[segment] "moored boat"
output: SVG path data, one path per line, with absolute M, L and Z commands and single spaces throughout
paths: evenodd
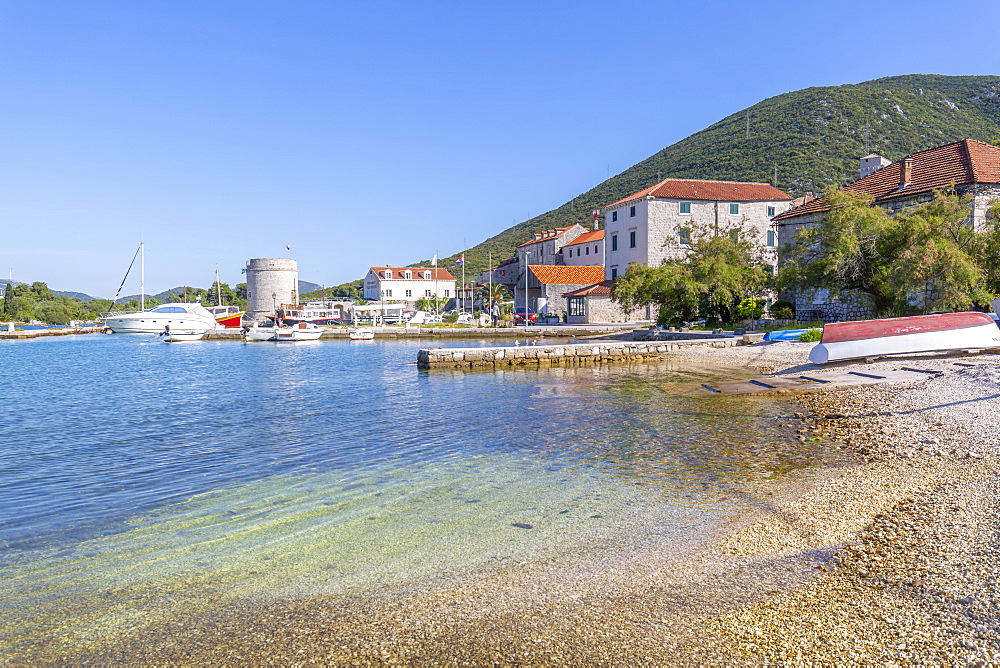
M 212 314 L 199 304 L 193 303 L 166 303 L 148 310 L 132 313 L 108 313 L 103 318 L 105 327 L 116 333 L 161 333 L 168 327 L 180 331 L 204 332 L 220 328 Z
M 289 327 L 279 327 L 274 330 L 274 340 L 281 342 L 312 341 L 318 340 L 326 329 L 306 322 L 301 322 Z
M 240 311 L 238 307 L 234 306 L 218 305 L 205 307 L 213 316 L 218 324 L 226 328 L 237 328 L 241 327 L 244 311 Z
M 810 351 L 809 360 L 817 364 L 845 360 L 893 355 L 956 350 L 977 350 L 1000 347 L 1000 330 L 989 315 L 979 312 L 960 312 L 825 324 L 821 342 Z
M 267 341 L 271 341 L 275 340 L 276 332 L 278 328 L 275 326 L 261 326 L 256 325 L 244 328 L 243 333 L 244 342 Z
M 374 331 L 369 328 L 357 328 L 349 331 L 349 340 L 370 340 L 374 338 Z
M 169 330 L 162 333 L 164 343 L 165 342 L 172 343 L 181 342 L 198 341 L 202 339 L 206 332 L 182 331 L 169 331 Z

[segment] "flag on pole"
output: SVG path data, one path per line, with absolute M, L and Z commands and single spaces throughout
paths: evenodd
M 464 253 L 457 258 L 456 263 L 456 264 L 460 265 L 464 264 Z
M 432 259 L 431 262 L 432 262 L 432 266 L 436 267 L 437 265 L 438 259 L 436 254 L 435 254 Z

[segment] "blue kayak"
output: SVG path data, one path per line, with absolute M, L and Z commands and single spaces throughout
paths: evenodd
M 764 337 L 764 341 L 779 341 L 798 340 L 798 337 L 810 330 L 807 329 L 796 329 L 792 330 L 780 330 L 767 332 Z

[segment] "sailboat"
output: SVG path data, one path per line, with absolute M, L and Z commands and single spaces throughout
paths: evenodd
M 193 303 L 166 303 L 148 310 L 144 309 L 144 242 L 141 242 L 112 303 L 113 308 L 137 257 L 140 257 L 141 277 L 140 300 L 140 311 L 129 313 L 111 310 L 104 314 L 103 319 L 106 329 L 116 333 L 157 333 L 164 332 L 168 326 L 176 332 L 186 331 L 199 333 L 222 328 L 216 321 L 215 317 L 199 304 Z

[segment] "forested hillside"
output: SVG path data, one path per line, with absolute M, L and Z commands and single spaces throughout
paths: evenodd
M 659 151 L 648 158 L 555 209 L 507 229 L 465 251 L 467 280 L 473 280 L 486 265 L 490 251 L 495 262 L 513 255 L 514 248 L 535 232 L 576 222 L 591 227 L 591 211 L 669 177 L 769 182 L 795 196 L 843 184 L 857 178 L 858 159 L 873 151 L 893 160 L 923 149 L 966 137 L 989 141 L 1000 138 L 1000 76 L 971 76 L 905 75 L 849 85 L 810 88 L 773 97 L 736 112 L 701 131 Z M 455 255 L 441 260 L 442 267 L 454 268 Z

